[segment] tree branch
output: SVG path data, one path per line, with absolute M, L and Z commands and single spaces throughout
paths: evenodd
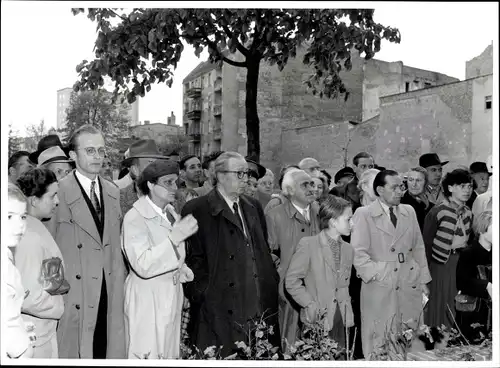
M 236 46 L 237 50 L 241 52 L 244 56 L 248 57 L 250 53 L 248 49 L 247 49 L 241 44 L 237 38 L 236 39 Z M 225 32 L 229 38 L 233 39 L 233 34 L 227 26 L 228 25 L 222 25 L 223 28 Z
M 128 18 L 125 18 L 116 13 L 113 9 L 109 8 L 109 10 L 124 21 L 128 21 Z
M 235 61 L 223 56 L 222 59 L 225 62 L 233 66 L 238 67 L 247 67 L 248 65 L 246 61 L 245 62 L 241 62 Z

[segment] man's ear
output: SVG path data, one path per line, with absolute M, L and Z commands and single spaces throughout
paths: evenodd
M 209 178 L 209 171 L 207 169 L 203 169 L 204 176 L 207 178 Z
M 7 170 L 9 171 L 9 175 L 13 177 L 15 177 L 17 173 L 17 172 L 16 168 L 12 167 L 11 167 Z
M 72 160 L 76 162 L 76 157 L 77 159 L 76 155 L 77 156 L 75 151 L 71 150 L 70 152 L 69 150 L 69 156 Z

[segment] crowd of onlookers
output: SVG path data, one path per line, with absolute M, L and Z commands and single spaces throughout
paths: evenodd
M 213 152 L 203 159 L 191 154 L 177 160 L 162 154 L 153 140 L 136 140 L 125 153 L 119 180 L 114 180 L 102 132 L 87 124 L 74 132 L 65 147 L 56 134 L 41 138 L 36 152 L 17 151 L 9 158 L 8 219 L 2 238 L 2 252 L 8 259 L 2 279 L 6 292 L 1 324 L 7 329 L 3 357 L 108 359 L 119 358 L 179 358 L 181 343 L 203 349 L 212 346 L 221 347 L 222 356 L 233 354 L 237 341 L 245 341 L 256 320 L 263 320 L 275 329 L 268 341 L 285 353 L 298 338 L 303 327 L 319 321 L 340 345 L 355 344 L 355 358 L 369 358 L 383 342 L 386 331 L 397 329 L 403 322 L 415 328 L 421 325 L 454 327 L 455 320 L 467 339 L 491 331 L 492 259 L 492 159 L 442 173 L 448 162 L 442 161 L 436 153 L 424 153 L 414 167 L 404 174 L 376 165 L 373 156 L 363 151 L 353 158 L 352 167 L 339 168 L 333 177 L 312 157 L 283 168 L 277 176 L 254 159 L 235 152 Z M 346 334 L 346 328 L 358 332 Z

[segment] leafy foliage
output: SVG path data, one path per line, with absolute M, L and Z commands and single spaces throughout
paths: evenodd
M 42 119 L 39 124 L 31 124 L 26 127 L 26 131 L 25 146 L 26 150 L 30 152 L 36 151 L 39 142 L 41 138 L 42 138 L 48 134 L 47 128 L 43 119 Z
M 8 155 L 9 157 L 14 153 L 20 150 L 21 146 L 21 139 L 18 134 L 19 134 L 18 130 L 14 130 L 12 126 L 12 123 L 9 123 L 8 128 L 9 128 L 8 139 Z
M 105 139 L 108 156 L 112 162 L 117 162 L 121 160 L 120 152 L 122 152 L 127 148 L 123 146 L 121 138 L 128 135 L 130 120 L 128 113 L 130 106 L 126 104 L 116 104 L 112 102 L 112 95 L 105 90 L 99 89 L 95 91 L 86 91 L 79 93 L 72 93 L 70 100 L 70 105 L 67 110 L 66 125 L 63 131 L 67 140 L 77 128 L 85 124 L 93 125 L 102 131 Z
M 246 110 L 248 145 L 247 154 L 260 157 L 259 122 L 257 111 L 257 88 L 260 62 L 265 61 L 282 71 L 289 59 L 296 57 L 298 48 L 305 47 L 304 63 L 312 67 L 313 72 L 306 82 L 308 88 L 320 97 L 337 98 L 343 95 L 346 100 L 349 94 L 339 75 L 342 69 L 351 70 L 351 52 L 353 48 L 364 54 L 366 59 L 370 59 L 380 50 L 382 39 L 399 43 L 401 38 L 399 30 L 376 23 L 373 19 L 374 9 L 151 9 L 135 8 L 128 14 L 119 15 L 120 9 L 96 8 L 88 10 L 88 18 L 97 24 L 97 38 L 95 44 L 96 59 L 92 61 L 83 60 L 76 68 L 80 79 L 74 84 L 74 90 L 95 89 L 104 86 L 104 77 L 109 76 L 115 83 L 115 99 L 122 91 L 130 104 L 139 96 L 144 97 L 154 83 L 165 83 L 170 87 L 173 82 L 173 73 L 179 62 L 186 43 L 194 47 L 197 57 L 206 48 L 211 62 L 247 68 L 246 99 Z M 238 51 L 243 57 L 243 61 L 237 60 L 232 56 Z M 74 15 L 85 12 L 83 8 L 72 9 Z

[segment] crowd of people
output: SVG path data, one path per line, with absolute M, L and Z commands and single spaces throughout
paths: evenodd
M 178 161 L 161 153 L 153 140 L 136 140 L 126 152 L 119 180 L 114 180 L 102 132 L 86 124 L 75 131 L 65 147 L 56 134 L 41 138 L 36 152 L 17 151 L 9 158 L 8 221 L 2 241 L 3 254 L 9 256 L 5 276 L 7 306 L 1 316 L 8 331 L 3 354 L 11 358 L 75 358 L 85 359 L 142 358 L 179 358 L 181 343 L 203 350 L 210 346 L 221 347 L 221 357 L 232 355 L 238 341 L 245 341 L 256 320 L 263 320 L 275 330 L 268 341 L 285 353 L 298 339 L 304 326 L 319 322 L 340 345 L 356 343 L 355 358 L 368 358 L 383 343 L 385 332 L 406 323 L 416 328 L 421 325 L 453 327 L 456 320 L 467 337 L 491 331 L 492 193 L 490 181 L 492 162 L 473 162 L 469 168 L 457 168 L 442 175 L 446 163 L 435 153 L 422 154 L 416 166 L 404 173 L 378 166 L 371 155 L 363 151 L 355 156 L 351 167 L 339 168 L 333 177 L 312 157 L 281 169 L 277 182 L 273 172 L 259 164 L 257 159 L 234 152 L 214 152 L 203 158 L 188 154 Z M 346 336 L 346 328 L 357 331 Z

